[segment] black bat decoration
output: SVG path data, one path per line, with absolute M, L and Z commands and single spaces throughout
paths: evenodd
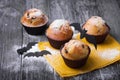
M 33 46 L 39 42 L 29 42 L 27 45 L 27 47 L 28 51 L 31 47 L 32 49 L 32 45 Z
M 89 42 L 93 44 L 97 50 L 97 42 L 95 37 L 91 35 L 86 34 L 87 30 L 83 29 L 81 29 L 80 24 L 81 23 L 73 23 L 70 25 L 75 27 L 75 29 L 79 30 L 81 34 L 80 37 L 81 39 L 85 37 L 88 41 L 89 39 Z
M 22 47 L 24 48 L 17 49 L 17 53 L 20 55 L 21 55 L 28 50 L 26 47 Z
M 30 50 L 28 49 L 32 48 L 32 45 L 33 47 L 36 43 L 37 45 L 37 42 L 32 42 L 28 43 L 29 44 L 25 47 L 23 47 L 19 49 L 17 49 L 17 53 L 20 55 L 25 54 L 23 53 L 28 51 L 26 50 Z
M 85 36 L 89 41 L 89 42 L 93 44 L 96 49 L 97 49 L 97 42 L 95 37 L 91 35 L 86 34 Z
M 37 44 L 37 42 L 29 42 L 26 47 L 23 47 L 19 49 L 17 49 L 17 53 L 20 55 L 22 55 L 30 49 L 33 47 L 31 46 L 35 46 L 33 45 Z M 37 57 L 42 56 L 47 54 L 51 54 L 49 51 L 45 50 L 44 50 L 40 52 L 33 52 L 35 53 L 31 52 L 30 52 L 24 55 L 25 58 L 27 55 L 27 57 L 36 56 Z
M 88 31 L 84 29 L 82 30 L 80 29 L 81 34 L 80 38 L 82 39 L 82 38 L 86 37 L 86 32 Z
M 23 56 L 26 57 L 26 56 L 29 57 L 33 56 L 37 57 L 49 54 L 51 54 L 49 51 L 45 50 L 44 50 L 40 52 L 33 52 L 35 53 L 32 52 L 28 53 L 25 55 Z

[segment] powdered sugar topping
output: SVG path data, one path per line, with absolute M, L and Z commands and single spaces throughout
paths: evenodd
M 39 10 L 37 10 L 37 11 L 33 13 L 33 12 L 28 15 L 32 16 L 36 16 L 37 17 L 42 15 L 43 13 Z
M 63 19 L 58 19 L 54 21 L 50 26 L 50 28 L 59 29 L 60 29 L 61 26 L 66 24 L 67 22 L 68 24 L 68 21 Z
M 99 54 L 102 58 L 107 60 L 111 60 L 120 55 L 120 51 L 116 49 L 109 49 L 104 51 L 99 53 Z
M 102 27 L 103 24 L 104 26 L 105 22 L 101 17 L 97 16 L 92 16 L 89 20 L 89 22 L 95 25 L 97 26 L 95 27 Z

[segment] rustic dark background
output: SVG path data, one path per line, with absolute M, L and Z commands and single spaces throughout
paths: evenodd
M 49 23 L 50 23 L 54 20 L 59 18 L 63 18 L 68 20 L 71 22 L 80 22 L 82 26 L 82 24 L 89 18 L 94 15 L 97 15 L 103 17 L 103 18 L 111 28 L 111 30 L 110 34 L 116 39 L 120 42 L 120 0 L 0 0 L 0 80 L 65 80 L 114 80 L 120 80 L 120 62 L 118 62 L 102 69 L 90 72 L 86 74 L 68 78 L 61 78 L 45 60 L 45 59 L 41 57 L 40 59 L 21 59 L 21 57 L 17 54 L 16 50 L 21 47 L 26 45 L 28 42 L 35 41 L 42 41 L 47 40 L 45 36 L 44 35 L 38 36 L 32 36 L 27 34 L 23 28 L 20 23 L 20 19 L 23 14 L 24 11 L 33 7 L 40 9 L 45 13 L 46 13 L 49 18 Z

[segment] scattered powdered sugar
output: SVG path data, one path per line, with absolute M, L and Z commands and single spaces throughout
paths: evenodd
M 65 20 L 63 19 L 58 19 L 54 21 L 51 25 L 54 25 L 49 27 L 52 28 L 58 29 L 62 26 L 61 25 L 67 24 L 65 23 L 69 23 Z
M 34 44 L 36 45 L 32 46 L 32 48 L 27 51 L 27 53 L 32 52 L 40 52 L 40 49 L 38 48 L 38 44 Z
M 44 13 L 40 10 L 35 8 L 31 9 L 28 10 L 30 18 L 31 17 L 38 17 L 42 15 Z
M 74 40 L 78 35 L 79 31 L 75 30 L 74 32 L 75 32 L 72 37 Z
M 33 56 L 29 57 L 25 56 L 27 57 L 23 58 L 23 70 L 27 72 L 29 71 L 33 71 L 44 70 L 45 69 L 50 72 L 53 72 L 53 68 L 51 67 L 43 56 L 38 56 L 40 57 Z M 41 51 L 38 47 L 38 44 L 34 44 L 36 45 L 32 46 L 32 48 L 28 50 L 25 54 L 29 54 L 29 52 L 34 52 L 32 53 L 36 52 L 40 52 Z M 46 50 L 50 51 L 52 53 L 51 51 L 54 51 L 52 49 L 46 48 Z M 46 67 L 47 67 L 47 68 L 46 69 Z
M 79 31 L 77 30 L 75 30 L 73 35 L 72 38 L 75 39 L 76 39 L 76 38 L 78 35 Z
M 73 33 L 75 30 L 74 26 L 71 26 Z
M 5 26 L 8 26 L 7 22 L 6 24 L 5 22 Z
M 61 52 L 58 50 L 54 50 L 48 47 L 46 47 L 46 50 L 50 52 L 51 54 L 55 54 Z
M 25 72 L 34 71 L 42 70 L 46 70 L 52 73 L 53 72 L 53 68 L 52 68 L 43 56 L 36 57 L 34 56 L 29 57 L 25 56 L 27 57 L 23 58 L 23 69 Z M 32 48 L 28 50 L 25 54 L 29 54 L 29 52 L 38 52 L 42 51 L 38 48 L 38 44 L 34 44 L 36 45 L 32 46 Z M 52 53 L 50 54 L 54 54 L 59 53 L 59 50 L 55 50 L 50 48 L 46 46 L 45 50 L 49 51 L 50 52 Z
M 120 51 L 116 49 L 109 49 L 104 51 L 100 53 L 99 53 L 102 58 L 110 60 L 115 58 L 115 57 L 120 55 Z
M 11 7 L 7 7 L 1 10 L 4 10 L 1 12 L 4 12 L 4 15 L 11 16 L 15 18 L 19 16 L 20 14 L 20 12 L 16 9 Z
M 43 71 L 41 70 L 47 71 L 51 73 L 53 73 L 53 69 L 46 60 L 43 56 L 36 57 L 32 56 L 34 57 L 26 57 L 24 58 L 23 56 L 22 61 L 22 68 L 25 72 L 32 71 Z M 4 60 L 6 61 L 7 60 L 9 59 L 9 63 L 6 62 L 1 65 L 3 66 L 2 69 L 5 70 L 10 70 L 12 72 L 16 72 L 20 71 L 21 67 L 21 58 L 18 54 L 16 50 L 22 47 L 20 46 L 16 45 L 12 47 L 10 51 L 7 51 L 10 53 L 5 53 L 6 55 L 8 54 L 12 54 L 6 57 L 8 58 Z M 32 47 L 32 48 L 26 52 L 31 52 L 40 51 L 38 48 L 38 44 L 37 44 L 33 46 Z
M 36 52 L 40 52 L 41 51 L 38 47 L 38 44 L 34 44 L 36 45 L 32 46 L 32 48 L 28 50 L 25 54 L 27 54 L 31 52 L 34 52 L 32 53 Z M 59 50 L 52 49 L 46 46 L 45 45 L 45 50 L 49 51 L 52 55 L 53 54 L 59 53 Z
M 2 67 L 0 67 L 4 70 L 10 70 L 12 72 L 16 72 L 20 71 L 20 56 L 18 56 L 18 54 L 16 50 L 20 48 L 21 47 L 17 45 L 13 45 L 15 46 L 12 46 L 10 50 L 9 50 L 5 53 L 3 54 L 5 55 L 4 58 L 4 62 L 2 63 Z
M 29 54 L 30 52 L 34 52 L 32 53 L 36 52 L 40 52 L 41 51 L 38 47 L 38 44 L 34 44 L 36 45 L 32 46 L 32 48 L 28 50 L 25 54 Z M 52 55 L 53 54 L 59 53 L 59 50 L 52 49 L 46 46 L 45 45 L 45 50 L 49 51 Z
M 71 26 L 71 27 L 73 31 L 73 36 L 72 37 L 73 39 L 76 38 L 76 37 L 79 32 L 77 29 L 76 31 L 74 26 Z
M 23 60 L 23 70 L 27 72 L 30 71 L 34 71 L 47 69 L 47 71 L 52 72 L 53 72 L 53 69 L 48 63 L 45 59 L 45 58 L 41 56 L 37 57 L 33 57 L 35 56 L 31 57 L 25 57 Z M 47 68 L 46 69 L 46 67 L 47 67 Z
M 33 13 L 28 14 L 32 17 L 35 16 L 37 17 L 42 15 L 43 13 L 39 10 Z
M 92 16 L 89 21 L 91 22 L 89 23 L 92 23 L 96 25 L 98 27 L 102 27 L 103 24 L 104 26 L 105 22 L 101 17 L 96 16 Z
M 12 61 L 6 64 L 3 64 L 3 65 L 2 69 L 5 70 L 10 70 L 12 72 L 16 72 L 20 71 L 20 58 L 16 58 L 16 59 L 13 60 L 15 61 Z

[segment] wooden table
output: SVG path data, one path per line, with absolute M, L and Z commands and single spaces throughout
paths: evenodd
M 103 17 L 107 23 L 108 23 L 111 28 L 111 32 L 110 32 L 113 37 L 120 42 L 120 0 L 0 0 L 0 80 L 65 80 L 63 79 L 72 80 L 120 80 L 120 63 L 118 62 L 109 66 L 105 67 L 105 68 L 93 71 L 86 74 L 68 78 L 61 78 L 54 70 L 45 60 L 44 58 L 40 58 L 42 59 L 35 62 L 36 61 L 27 61 L 23 59 L 17 54 L 16 50 L 21 47 L 26 45 L 29 42 L 36 41 L 36 42 L 40 41 L 44 41 L 48 39 L 43 35 L 39 36 L 32 36 L 27 34 L 24 29 L 20 23 L 20 19 L 24 12 L 24 11 L 33 7 L 40 9 L 49 16 L 49 23 L 50 23 L 54 20 L 59 18 L 63 18 L 68 20 L 72 23 L 73 22 L 80 22 L 81 25 L 89 18 L 94 15 L 97 15 Z

